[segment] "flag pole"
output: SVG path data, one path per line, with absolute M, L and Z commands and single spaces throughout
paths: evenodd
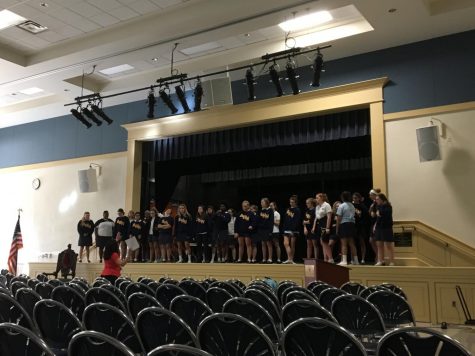
M 20 218 L 20 214 L 24 211 L 20 208 L 17 209 L 18 214 L 18 218 Z

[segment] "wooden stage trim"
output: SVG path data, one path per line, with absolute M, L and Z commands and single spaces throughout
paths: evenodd
M 385 267 L 363 266 L 350 266 L 350 280 L 367 285 L 379 284 L 385 282 L 397 284 L 405 291 L 412 307 L 417 321 L 437 324 L 443 321 L 451 323 L 464 323 L 463 313 L 456 294 L 455 285 L 461 285 L 470 310 L 473 314 L 475 310 L 475 267 L 421 267 L 405 266 Z M 139 263 L 126 265 L 122 274 L 135 280 L 142 275 L 155 279 L 165 276 L 180 280 L 184 277 L 192 277 L 196 279 L 202 279 L 211 277 L 221 280 L 238 278 L 245 283 L 257 278 L 270 277 L 278 281 L 285 280 L 292 280 L 303 286 L 304 282 L 304 267 L 301 263 L 296 265 L 232 264 L 180 264 L 162 263 L 157 264 Z M 77 275 L 92 281 L 102 272 L 102 265 L 98 263 L 81 264 L 77 268 Z M 28 264 L 31 277 L 43 272 L 51 272 L 55 269 L 56 263 L 32 262 Z

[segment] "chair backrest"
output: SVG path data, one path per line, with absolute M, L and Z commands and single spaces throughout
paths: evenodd
M 375 285 L 371 286 L 370 286 L 360 292 L 359 296 L 365 299 L 371 294 L 377 291 L 382 291 L 387 290 L 386 288 L 381 286 Z
M 327 284 L 324 282 L 319 280 L 315 280 L 311 282 L 306 286 L 307 289 L 312 290 L 312 288 L 313 288 L 318 285 L 323 284 Z
M 52 279 L 45 282 L 53 286 L 54 287 L 60 286 L 64 284 L 63 282 L 57 279 Z
M 154 297 L 155 293 L 151 288 L 146 285 L 139 282 L 135 283 L 132 283 L 128 284 L 125 290 L 125 297 L 128 299 L 132 294 L 137 293 L 142 293 L 147 294 L 153 297 Z
M 317 301 L 318 299 L 313 292 L 303 287 L 295 285 L 289 288 L 285 289 L 281 296 L 282 300 L 282 306 L 286 304 L 288 302 L 287 300 L 287 296 L 291 293 L 295 292 L 299 292 L 301 294 L 298 294 L 294 295 L 294 299 L 289 300 L 289 301 L 298 299 L 313 300 Z
M 165 284 L 167 283 L 163 284 L 158 288 L 157 289 L 155 293 L 155 297 L 160 304 L 165 308 L 169 309 L 171 301 L 177 296 L 181 295 L 185 295 L 187 294 L 184 290 L 177 286 L 172 284 Z
M 12 295 L 15 296 L 17 291 L 18 290 L 22 288 L 29 288 L 27 284 L 25 282 L 17 280 L 17 281 L 11 283 L 10 288 Z
M 254 324 L 242 316 L 228 313 L 216 313 L 203 320 L 199 327 L 197 336 L 200 348 L 214 355 L 230 355 L 237 356 L 266 355 L 271 356 L 275 355 L 274 347 L 271 341 L 265 334 L 265 333 Z
M 193 332 L 196 333 L 198 326 L 202 320 L 213 313 L 213 311 L 202 300 L 192 296 L 188 295 L 182 295 L 174 298 L 170 305 L 170 311 L 174 312 L 177 315 L 190 326 Z
M 323 291 L 322 292 L 319 297 L 319 304 L 326 309 L 326 310 L 331 311 L 331 307 L 332 303 L 338 296 L 347 294 L 346 292 L 340 289 L 336 288 L 330 288 Z
M 15 298 L 18 302 L 25 310 L 32 319 L 33 316 L 33 310 L 35 305 L 38 301 L 42 299 L 40 295 L 33 290 L 29 288 L 22 288 L 16 291 Z
M 154 296 L 155 294 L 155 293 L 158 288 L 161 284 L 161 283 L 154 281 L 151 282 L 146 285 L 154 291 Z
M 275 305 L 275 304 L 266 294 L 259 290 L 254 289 L 250 288 L 252 289 L 247 289 L 244 293 L 244 297 L 254 300 L 257 304 L 261 305 L 264 309 L 268 311 L 273 318 L 276 324 L 281 324 L 281 315 L 279 306 Z
M 219 287 L 224 289 L 228 291 L 234 297 L 238 297 L 242 296 L 242 292 L 240 288 L 231 283 L 222 281 L 215 281 L 209 285 L 209 288 L 214 287 Z
M 360 293 L 367 288 L 363 285 L 359 283 L 355 282 L 346 282 L 339 288 L 342 290 L 350 294 L 356 295 L 360 295 Z
M 403 297 L 388 290 L 389 291 L 377 291 L 368 296 L 367 301 L 373 304 L 378 309 L 387 328 L 394 328 L 406 324 L 411 324 L 416 327 L 412 308 Z
M 87 291 L 79 284 L 75 282 L 69 282 L 67 285 L 78 292 L 83 298 L 84 298 Z
M 34 290 L 37 284 L 41 282 L 37 279 L 29 279 L 27 283 L 28 287 Z
M 118 287 L 123 294 L 126 295 L 126 290 L 129 285 L 133 283 L 132 281 L 128 280 L 123 280 L 118 286 Z
M 85 292 L 91 288 L 87 281 L 79 277 L 75 277 L 70 283 L 74 283 L 80 286 L 84 291 Z
M 212 310 L 214 312 L 222 312 L 222 310 L 224 303 L 234 297 L 228 291 L 222 288 L 218 287 L 211 287 L 207 289 L 206 294 L 206 301 L 208 305 Z
M 402 297 L 406 300 L 408 299 L 406 295 L 402 289 L 398 286 L 394 284 L 388 283 L 383 283 L 378 286 L 385 288 Z
M 7 278 L 5 277 L 7 276 L 1 275 L 0 276 L 0 286 L 2 286 L 6 288 L 7 288 L 8 282 Z
M 165 278 L 167 279 L 162 283 L 165 284 L 169 284 L 178 285 L 179 283 L 179 281 L 174 279 L 169 278 Z
M 134 353 L 142 353 L 144 350 L 140 339 L 134 327 L 133 323 L 123 311 L 113 306 L 103 303 L 93 303 L 95 304 L 88 305 L 84 311 L 83 320 L 83 326 L 88 330 L 92 330 L 104 333 L 118 340 L 131 349 Z
M 74 335 L 69 345 L 68 352 L 68 356 L 88 356 L 93 355 L 128 356 L 135 356 L 134 352 L 125 345 L 111 336 L 95 331 L 83 331 L 75 335 Z
M 107 290 L 111 292 L 120 299 L 120 300 L 123 304 L 125 307 L 127 304 L 127 300 L 123 292 L 117 287 L 111 284 L 104 284 L 99 287 Z
M 141 292 L 137 292 L 129 296 L 128 301 L 128 311 L 133 320 L 136 320 L 137 316 L 139 312 L 146 308 L 151 307 L 162 307 L 158 301 L 153 297 L 147 294 Z
M 32 331 L 13 323 L 0 323 L 0 355 L 17 356 L 35 356 L 39 355 L 46 356 L 55 356 L 52 350 L 47 346 L 45 342 L 36 335 Z
M 366 352 L 362 344 L 356 338 L 343 328 L 336 324 L 327 320 L 316 318 L 303 318 L 293 322 L 284 330 L 283 339 L 283 348 L 286 356 L 319 356 L 330 355 L 353 356 L 365 356 Z
M 363 298 L 358 296 L 348 294 L 337 297 L 332 303 L 331 312 L 341 326 L 357 336 L 372 335 L 383 335 L 385 332 L 385 325 L 379 312 L 376 307 Z
M 206 289 L 197 282 L 190 280 L 184 280 L 184 281 L 179 282 L 178 287 L 182 288 L 188 295 L 195 297 L 205 302 L 206 300 Z
M 39 273 L 36 277 L 36 279 L 37 279 L 41 282 L 47 282 L 48 280 L 48 276 L 46 274 L 42 273 L 40 275 Z
M 136 280 L 139 281 L 137 282 L 147 285 L 151 282 L 154 282 L 154 280 L 150 278 L 143 277 Z
M 197 346 L 196 336 L 188 325 L 178 316 L 174 313 L 164 308 L 159 308 L 153 307 L 145 309 L 139 313 L 136 323 L 136 327 L 144 346 L 145 350 L 148 352 L 156 348 L 156 347 L 168 344 L 180 344 L 192 346 Z
M 34 324 L 32 320 L 27 312 L 13 297 L 6 294 L 0 293 L 0 323 L 10 323 L 17 324 L 33 331 L 36 329 Z
M 285 283 L 280 283 L 277 289 L 276 294 L 278 298 L 280 305 L 284 305 L 284 301 L 283 296 L 285 291 L 294 287 L 296 287 L 296 284 L 292 282 L 283 282 Z
M 123 303 L 119 296 L 115 294 L 110 290 L 105 288 L 97 287 L 93 287 L 86 292 L 85 299 L 86 306 L 95 303 L 103 303 L 108 304 L 114 306 L 123 311 L 127 313 L 128 312 L 127 308 Z
M 276 306 L 280 306 L 280 303 L 278 298 L 274 290 L 271 289 L 268 285 L 264 283 L 262 284 L 254 284 L 248 287 L 247 289 L 256 289 L 262 292 L 268 296 L 274 303 Z
M 230 279 L 232 280 L 227 280 L 227 282 L 232 284 L 237 287 L 241 290 L 241 292 L 242 294 L 246 287 L 246 286 L 241 280 L 237 279 Z
M 331 313 L 316 302 L 309 301 L 305 300 L 296 300 L 286 304 L 282 311 L 282 319 L 284 327 L 288 326 L 291 323 L 301 318 L 316 317 L 327 320 L 331 321 L 337 324 L 338 323 Z
M 175 344 L 166 345 L 160 346 L 156 348 L 147 354 L 147 356 L 213 356 L 207 352 L 191 346 Z
M 51 299 L 58 301 L 62 303 L 70 309 L 74 313 L 80 320 L 84 311 L 85 305 L 85 298 L 77 291 L 73 288 L 69 286 L 65 285 L 59 285 L 53 289 L 50 300 Z
M 40 333 L 42 337 L 50 348 L 66 350 L 73 335 L 83 330 L 82 329 L 82 325 L 80 321 L 73 312 L 61 303 L 50 299 L 44 299 L 39 301 L 35 306 L 33 316 Z
M 223 307 L 223 313 L 228 313 L 242 316 L 256 325 L 269 337 L 274 344 L 278 344 L 279 340 L 279 335 L 274 321 L 270 314 L 261 306 L 251 299 L 240 297 L 236 297 L 227 301 Z
M 334 287 L 328 284 L 319 284 L 315 286 L 311 289 L 311 290 L 314 295 L 318 298 L 319 298 L 320 294 L 325 290 L 331 288 L 333 288 Z
M 125 277 L 122 276 L 117 278 L 114 284 L 115 287 L 119 288 L 120 284 L 124 281 L 129 281 L 131 280 Z
M 469 351 L 464 348 L 461 344 L 448 336 L 434 330 L 428 328 L 418 327 L 404 327 L 406 328 L 397 329 L 388 333 L 382 337 L 378 344 L 376 354 L 381 356 L 392 355 L 427 355 L 450 356 L 467 356 L 471 355 Z
M 49 299 L 54 288 L 54 287 L 46 282 L 39 282 L 35 287 L 35 291 L 44 299 Z
M 287 289 L 285 294 L 284 292 L 284 302 L 283 306 L 288 303 L 295 300 L 302 300 L 317 301 L 317 298 L 315 297 L 310 296 L 309 294 L 299 290 L 292 291 L 292 289 Z

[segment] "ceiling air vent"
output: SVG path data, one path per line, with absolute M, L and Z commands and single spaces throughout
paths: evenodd
M 17 25 L 17 27 L 18 27 L 33 34 L 37 34 L 42 32 L 48 29 L 46 26 L 43 26 L 33 21 L 29 20 Z

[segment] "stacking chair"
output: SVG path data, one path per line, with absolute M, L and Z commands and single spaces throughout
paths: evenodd
M 174 298 L 170 305 L 170 311 L 174 312 L 177 315 L 190 326 L 193 332 L 196 333 L 199 325 L 202 320 L 213 313 L 209 306 L 205 304 L 202 300 L 192 296 L 188 295 L 182 295 Z
M 241 293 L 246 289 L 246 285 L 241 281 L 238 279 L 230 279 L 232 280 L 228 280 L 227 282 L 232 284 L 238 287 L 241 291 Z
M 207 352 L 194 347 L 183 345 L 173 344 L 166 345 L 160 346 L 156 348 L 147 354 L 147 356 L 214 356 Z
M 384 287 L 376 285 L 372 285 L 374 286 L 370 286 L 360 292 L 359 296 L 365 299 L 371 294 L 377 291 L 380 291 L 389 290 Z
M 34 290 L 37 284 L 41 282 L 37 279 L 29 279 L 27 283 L 28 287 Z
M 381 356 L 389 356 L 396 355 L 400 356 L 419 355 L 458 356 L 467 356 L 471 355 L 469 351 L 464 348 L 461 344 L 450 337 L 434 330 L 428 328 L 416 327 L 404 327 L 404 328 L 393 330 L 382 337 L 378 344 L 377 348 L 376 355 Z
M 301 318 L 316 317 L 327 320 L 331 321 L 337 324 L 336 320 L 331 313 L 316 302 L 309 301 L 305 300 L 296 300 L 286 304 L 282 311 L 282 319 L 284 327 L 286 327 L 291 323 Z
M 66 306 L 81 320 L 85 305 L 85 300 L 83 295 L 82 295 L 72 287 L 65 285 L 59 285 L 53 289 L 51 295 L 51 299 L 55 300 L 60 302 Z
M 146 308 L 151 307 L 162 307 L 158 301 L 153 297 L 145 293 L 137 292 L 129 296 L 128 301 L 128 310 L 129 314 L 132 318 L 132 320 L 136 320 L 137 316 L 139 312 Z
M 12 295 L 15 296 L 17 291 L 18 290 L 22 288 L 29 288 L 27 284 L 25 282 L 17 280 L 17 281 L 12 282 L 10 285 L 10 290 Z
M 331 288 L 333 288 L 334 287 L 330 285 L 325 283 L 326 284 L 319 284 L 314 286 L 311 290 L 314 295 L 318 298 L 319 298 L 320 294 L 325 290 Z
M 73 336 L 73 337 L 69 345 L 68 352 L 68 356 L 86 356 L 97 355 L 120 356 L 136 356 L 132 350 L 116 339 L 108 335 L 94 331 L 83 331 Z
M 53 286 L 54 287 L 60 286 L 64 284 L 62 281 L 56 279 L 52 279 L 45 282 Z
M 113 306 L 102 303 L 93 303 L 95 304 L 88 305 L 84 311 L 83 320 L 83 325 L 86 330 L 92 330 L 107 334 L 121 342 L 129 348 L 135 353 L 143 353 L 144 351 L 142 343 L 134 327 L 133 323 L 124 312 Z
M 51 285 L 45 282 L 39 282 L 35 287 L 35 291 L 44 299 L 50 299 L 52 291 L 53 291 L 54 287 Z
M 203 320 L 199 327 L 197 336 L 200 348 L 214 355 L 252 356 L 262 355 L 271 356 L 275 356 L 274 346 L 271 341 L 259 327 L 242 316 L 228 313 L 216 313 Z
M 264 283 L 262 284 L 253 284 L 246 289 L 244 290 L 252 289 L 256 289 L 262 292 L 272 300 L 276 306 L 280 306 L 280 304 L 277 296 L 273 290 L 268 286 L 263 286 L 267 284 Z
M 367 288 L 363 285 L 359 283 L 355 282 L 346 282 L 339 288 L 342 290 L 350 294 L 356 295 L 360 295 L 360 293 Z
M 171 301 L 177 296 L 181 295 L 185 295 L 187 294 L 184 290 L 177 286 L 172 284 L 167 284 L 165 283 L 160 286 L 155 292 L 155 297 L 160 304 L 165 308 L 169 309 Z
M 61 303 L 53 300 L 43 299 L 36 304 L 34 308 L 34 319 L 41 335 L 46 344 L 57 354 L 65 354 L 67 350 L 69 342 L 74 335 L 82 330 L 82 325 L 80 321 L 73 312 Z
M 150 282 L 146 285 L 154 291 L 154 296 L 155 294 L 155 293 L 158 288 L 158 287 L 162 284 L 155 281 L 151 281 L 153 282 Z
M 101 285 L 100 288 L 105 289 L 111 292 L 117 297 L 118 297 L 125 307 L 127 304 L 127 300 L 123 292 L 117 287 L 111 284 L 103 284 L 105 285 Z
M 136 283 L 130 283 L 126 288 L 124 293 L 126 298 L 128 299 L 132 294 L 137 293 L 142 293 L 150 295 L 150 296 L 154 297 L 155 293 L 151 288 L 144 284 L 138 282 Z
M 228 291 L 234 297 L 238 297 L 242 296 L 242 292 L 240 288 L 231 283 L 227 282 L 220 281 L 216 281 L 212 283 L 211 283 L 209 287 L 209 288 L 214 287 L 219 287 L 224 289 Z
M 40 295 L 33 290 L 29 288 L 22 288 L 16 291 L 15 298 L 18 302 L 25 310 L 32 319 L 33 317 L 33 310 L 35 305 L 38 301 L 42 299 Z
M 296 284 L 293 282 L 287 281 L 289 282 L 281 282 L 278 287 L 276 293 L 278 299 L 281 306 L 284 304 L 284 300 L 283 296 L 286 291 L 295 287 L 296 287 Z
M 292 322 L 284 331 L 282 344 L 286 356 L 325 356 L 329 355 L 350 356 L 365 356 L 366 352 L 362 344 L 350 333 L 343 328 L 332 322 L 327 320 L 316 318 L 304 318 Z
M 119 296 L 110 290 L 105 288 L 99 287 L 93 287 L 86 292 L 85 299 L 86 306 L 95 303 L 103 303 L 111 305 L 121 310 L 126 313 L 128 312 L 127 307 L 123 303 Z
M 252 289 L 247 289 L 244 293 L 244 297 L 253 300 L 258 304 L 262 306 L 272 317 L 276 325 L 281 325 L 281 316 L 279 307 L 263 292 L 259 290 L 254 289 L 250 288 Z
M 321 292 L 319 299 L 319 304 L 323 307 L 329 311 L 331 311 L 331 307 L 333 300 L 334 300 L 339 296 L 348 294 L 346 292 L 340 289 L 336 288 L 329 288 Z
M 118 286 L 116 285 L 125 296 L 126 294 L 126 290 L 129 285 L 133 283 L 132 281 L 128 280 L 123 280 Z
M 149 352 L 159 346 L 170 344 L 179 344 L 191 346 L 197 346 L 196 336 L 188 325 L 178 316 L 174 313 L 164 308 L 159 308 L 153 307 L 151 308 L 147 308 L 140 312 L 136 321 L 136 329 L 144 345 L 145 351 Z
M 13 323 L 0 323 L 0 355 L 13 356 L 55 356 L 55 354 L 46 344 L 43 340 L 30 330 Z
M 393 284 L 387 283 L 382 283 L 384 284 L 380 284 L 380 287 L 386 288 L 394 293 L 399 295 L 405 299 L 406 300 L 408 299 L 406 295 L 402 289 L 398 286 Z
M 287 293 L 284 293 L 284 297 L 283 306 L 289 302 L 296 300 L 300 300 L 317 301 L 317 299 L 304 292 L 300 290 L 296 290 L 292 291 L 291 289 L 287 290 L 291 292 Z
M 307 289 L 312 290 L 312 288 L 313 288 L 318 285 L 322 284 L 326 284 L 325 282 L 317 280 L 311 282 L 307 285 Z
M 385 324 L 386 328 L 390 329 L 409 324 L 412 326 L 416 326 L 414 317 L 411 306 L 408 303 L 403 297 L 388 290 L 386 291 L 377 291 L 368 296 L 367 301 L 373 304 L 379 311 Z
M 6 294 L 0 293 L 0 323 L 10 323 L 17 324 L 33 331 L 37 331 L 34 324 L 28 313 L 13 297 Z
M 214 313 L 222 312 L 223 305 L 224 305 L 226 301 L 234 297 L 228 291 L 222 288 L 218 287 L 211 287 L 207 289 L 206 294 L 206 301 L 208 305 L 212 310 Z
M 198 298 L 203 301 L 206 302 L 206 289 L 197 282 L 190 280 L 184 280 L 184 281 L 179 282 L 178 287 L 182 288 L 188 295 Z
M 289 300 L 289 301 L 299 299 L 312 300 L 316 301 L 318 300 L 314 293 L 307 289 L 299 286 L 293 286 L 290 288 L 288 288 L 282 293 L 281 298 L 281 306 L 284 306 L 287 302 L 287 296 L 292 293 L 299 292 L 296 294 L 294 294 L 294 298 Z

